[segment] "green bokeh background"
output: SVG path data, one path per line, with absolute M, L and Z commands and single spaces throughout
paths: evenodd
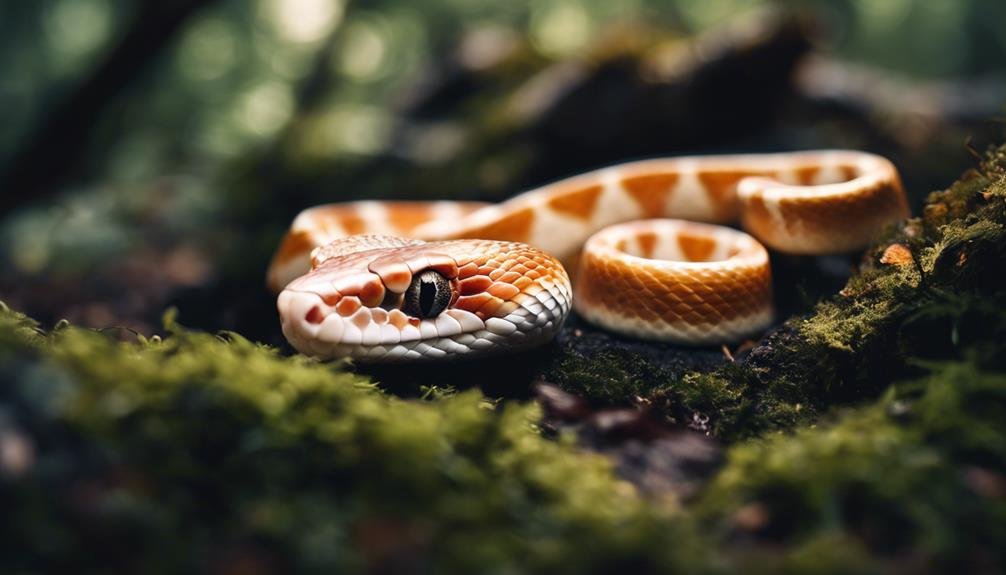
M 352 166 L 388 152 L 402 97 L 417 90 L 447 57 L 478 38 L 490 46 L 525 41 L 543 64 L 582 57 L 597 37 L 620 25 L 644 25 L 669 38 L 686 38 L 765 7 L 782 7 L 813 14 L 822 24 L 820 52 L 876 67 L 895 77 L 950 81 L 966 78 L 1002 81 L 1006 48 L 1006 5 L 996 0 L 822 0 L 810 2 L 713 0 L 649 1 L 560 0 L 496 2 L 453 0 L 347 2 L 340 0 L 176 0 L 158 3 L 164 11 L 183 10 L 192 13 L 138 73 L 102 104 L 70 166 L 56 177 L 60 201 L 27 202 L 34 207 L 3 219 L 3 258 L 20 272 L 31 274 L 66 266 L 88 266 L 141 241 L 126 220 L 157 202 L 167 202 L 181 234 L 199 232 L 242 200 L 240 191 L 221 189 L 220 174 L 276 145 L 286 131 L 297 130 L 295 141 L 282 144 L 295 166 L 330 164 Z M 13 170 L 20 149 L 58 105 L 73 95 L 151 7 L 148 3 L 124 0 L 42 0 L 6 3 L 0 9 L 0 107 L 5 112 L 0 131 L 0 173 Z M 305 80 L 325 67 L 309 110 L 301 110 Z M 315 196 L 339 199 L 367 194 L 367 190 L 315 190 Z M 72 258 L 59 256 L 72 245 Z M 443 138 L 451 138 L 450 126 L 445 126 Z

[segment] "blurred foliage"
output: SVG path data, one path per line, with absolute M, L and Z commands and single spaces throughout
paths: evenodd
M 498 43 L 526 37 L 543 59 L 560 59 L 578 55 L 591 44 L 592 37 L 618 22 L 646 22 L 682 36 L 706 29 L 767 2 L 727 0 L 662 2 L 639 0 L 615 3 L 592 0 L 561 0 L 473 4 L 451 0 L 424 1 L 422 9 L 400 2 L 345 3 L 341 0 L 210 0 L 190 21 L 105 119 L 106 130 L 116 132 L 112 147 L 91 158 L 97 164 L 88 175 L 130 182 L 179 169 L 198 170 L 268 141 L 294 116 L 302 81 L 317 66 L 326 66 L 339 80 L 320 105 L 326 141 L 316 143 L 324 154 L 372 154 L 387 144 L 383 137 L 394 118 L 388 107 L 394 96 L 465 36 L 479 34 Z M 799 5 L 823 11 L 836 54 L 926 78 L 1003 73 L 1002 54 L 1006 52 L 1006 32 L 996 24 L 1006 19 L 1006 7 L 995 0 L 929 2 L 922 0 L 823 0 Z M 0 106 L 15 111 L 0 133 L 0 160 L 6 157 L 35 121 L 63 96 L 120 40 L 138 10 L 136 4 L 120 0 L 48 0 L 5 5 L 0 16 Z M 493 57 L 472 44 L 470 58 Z
M 139 69 L 120 79 L 122 88 L 91 107 L 95 117 L 75 120 L 89 125 L 70 165 L 57 164 L 62 188 L 86 186 L 79 208 L 39 206 L 3 225 L 5 259 L 26 274 L 61 268 L 60 255 L 70 244 L 83 243 L 74 260 L 93 263 L 122 255 L 123 247 L 149 231 L 136 223 L 152 186 L 178 208 L 172 222 L 195 212 L 194 226 L 207 227 L 198 217 L 208 209 L 219 218 L 241 218 L 244 187 L 254 187 L 256 176 L 219 180 L 235 167 L 263 162 L 263 154 L 282 154 L 285 170 L 300 171 L 318 162 L 352 167 L 380 155 L 398 155 L 402 144 L 403 95 L 422 93 L 424 86 L 449 73 L 441 63 L 451 59 L 473 69 L 487 66 L 518 44 L 530 52 L 510 70 L 510 86 L 553 63 L 590 57 L 600 39 L 622 26 L 656 29 L 663 38 L 684 38 L 766 5 L 783 6 L 815 13 L 825 26 L 829 53 L 925 78 L 1002 76 L 1006 34 L 996 23 L 1006 19 L 1006 8 L 996 0 L 972 0 L 959 2 L 835 0 L 809 2 L 716 0 L 661 2 L 646 0 L 613 3 L 596 0 L 563 0 L 480 3 L 434 0 L 419 6 L 387 0 L 362 4 L 337 0 L 174 0 L 162 6 L 187 6 L 183 22 Z M 0 105 L 10 112 L 0 129 L 0 174 L 26 164 L 22 149 L 54 108 L 73 98 L 101 63 L 121 49 L 138 22 L 159 17 L 143 4 L 114 0 L 46 0 L 8 4 L 0 8 Z M 282 214 L 306 207 L 304 201 L 389 194 L 389 188 L 356 181 L 318 181 L 308 197 L 295 190 L 270 189 L 270 204 L 255 208 L 267 213 L 289 193 L 296 205 L 283 207 Z M 442 162 L 466 145 L 464 127 L 453 121 L 430 125 L 413 148 Z M 492 187 L 490 174 L 462 184 Z M 170 227 L 156 232 L 170 237 L 190 233 Z M 275 231 L 270 229 L 263 244 L 273 245 Z M 507 150 L 498 169 L 509 170 Z M 74 226 L 81 217 L 98 225 Z M 330 189 L 342 183 L 354 189 Z M 46 155 L 45 143 L 34 152 Z

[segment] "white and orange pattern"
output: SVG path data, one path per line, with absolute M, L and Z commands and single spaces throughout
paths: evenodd
M 863 248 L 883 226 L 908 216 L 907 204 L 896 168 L 885 158 L 855 151 L 820 151 L 775 154 L 669 158 L 627 163 L 575 176 L 522 194 L 497 205 L 448 202 L 357 202 L 325 205 L 306 210 L 297 217 L 269 267 L 268 283 L 280 295 L 279 306 L 285 335 L 299 351 L 321 357 L 349 356 L 384 361 L 436 358 L 519 349 L 545 341 L 556 333 L 572 304 L 572 292 L 564 266 L 576 271 L 576 310 L 590 322 L 629 336 L 698 344 L 735 340 L 764 329 L 772 320 L 771 277 L 765 246 L 782 252 L 800 254 L 844 253 Z M 435 318 L 410 317 L 399 308 L 417 273 L 434 269 L 451 288 L 450 304 Z M 758 239 L 729 228 L 679 220 L 725 224 L 739 222 Z

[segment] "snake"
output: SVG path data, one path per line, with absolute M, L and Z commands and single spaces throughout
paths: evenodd
M 739 341 L 765 331 L 775 321 L 769 249 L 785 254 L 814 255 L 853 253 L 866 247 L 885 227 L 910 215 L 898 169 L 885 157 L 851 149 L 797 152 L 671 157 L 632 161 L 568 177 L 492 204 L 472 202 L 347 201 L 307 208 L 295 218 L 270 263 L 266 282 L 275 293 L 283 334 L 298 352 L 322 359 L 347 358 L 369 362 L 401 362 L 471 358 L 516 351 L 543 344 L 555 336 L 572 309 L 589 323 L 623 336 L 686 345 L 709 345 Z

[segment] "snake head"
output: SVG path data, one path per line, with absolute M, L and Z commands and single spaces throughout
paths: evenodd
M 284 335 L 299 352 L 325 359 L 347 357 L 368 361 L 404 361 L 486 355 L 528 348 L 549 341 L 557 332 L 571 308 L 571 289 L 567 274 L 559 261 L 538 249 L 519 243 L 477 240 L 429 242 L 381 236 L 356 236 L 335 241 L 315 251 L 312 271 L 290 283 L 279 295 L 278 306 Z

